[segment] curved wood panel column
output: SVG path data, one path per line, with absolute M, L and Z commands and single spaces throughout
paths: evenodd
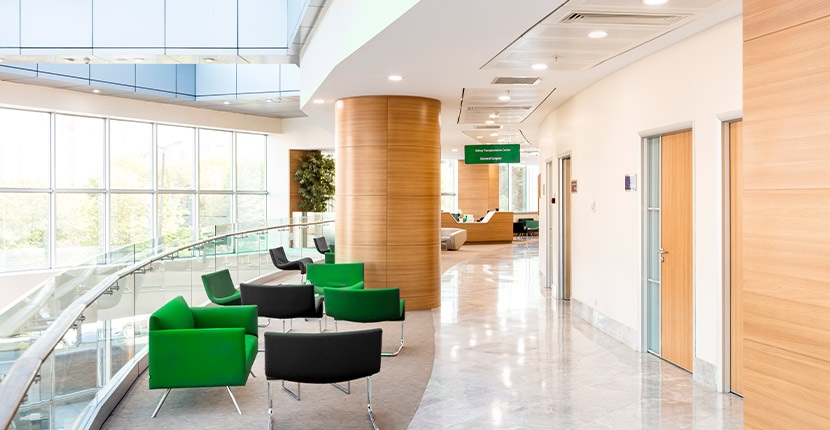
M 403 96 L 366 96 L 338 100 L 336 104 L 336 262 L 365 262 L 365 288 L 399 287 L 409 309 L 415 310 L 436 307 L 440 302 L 440 102 L 433 99 Z

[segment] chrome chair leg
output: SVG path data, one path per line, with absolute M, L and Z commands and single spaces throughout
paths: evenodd
M 155 418 L 163 405 L 171 390 L 169 387 L 168 389 L 166 389 L 161 398 L 151 417 L 151 418 Z
M 237 411 L 239 415 L 242 415 L 242 413 L 229 386 L 226 386 L 226 388 Z
M 330 384 L 344 393 L 348 395 L 350 395 L 350 381 L 347 381 L 347 388 L 345 388 L 340 385 L 336 383 L 332 383 Z
M 283 329 L 283 333 L 288 333 L 292 331 L 293 331 L 293 319 L 290 319 L 290 327 L 288 331 L 285 330 L 285 319 L 282 320 Z
M 296 394 L 290 390 L 285 386 L 285 382 L 283 379 L 282 383 L 282 386 L 283 390 L 296 400 L 299 401 L 301 400 L 301 391 L 300 387 L 301 385 L 299 382 L 297 392 Z
M 267 323 L 263 325 L 264 324 L 258 324 L 258 327 L 261 328 L 268 327 L 270 325 L 271 321 L 271 319 L 269 318 L 265 318 L 267 319 Z
M 251 376 L 254 378 L 256 378 L 256 376 L 253 372 L 252 370 L 250 371 L 249 371 Z
M 367 402 L 368 400 L 367 407 L 368 413 L 373 429 L 374 430 L 379 430 L 374 417 L 371 404 L 371 375 L 367 379 Z
M 272 420 L 273 416 L 272 400 L 271 381 L 269 380 L 267 381 L 268 407 L 268 430 L 271 430 L 273 426 Z
M 382 351 L 381 356 L 388 357 L 393 357 L 398 356 L 404 346 L 404 322 L 406 321 L 401 321 L 401 339 L 400 344 L 398 348 L 395 352 L 383 352 Z

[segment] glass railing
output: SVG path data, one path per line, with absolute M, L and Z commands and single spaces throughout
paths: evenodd
M 66 270 L 35 287 L 29 294 L 5 307 L 0 313 L 0 427 L 21 429 L 66 429 L 91 427 L 102 406 L 129 375 L 135 376 L 141 360 L 147 353 L 149 315 L 175 296 L 183 296 L 192 307 L 208 303 L 200 275 L 228 268 L 235 282 L 245 282 L 277 272 L 268 255 L 269 248 L 283 246 L 289 259 L 306 258 L 323 259 L 314 247 L 313 237 L 325 236 L 332 244 L 334 239 L 334 222 L 332 214 L 313 214 L 313 216 L 201 228 L 199 241 L 188 243 L 162 238 L 123 247 Z

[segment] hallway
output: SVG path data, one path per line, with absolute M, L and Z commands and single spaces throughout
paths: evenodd
M 604 334 L 580 318 L 571 318 L 568 303 L 551 300 L 551 290 L 542 287 L 539 272 L 538 241 L 514 245 L 498 246 L 486 245 L 489 249 L 446 270 L 442 278 L 442 308 L 432 310 L 436 328 L 434 369 L 424 396 L 409 429 L 453 428 L 459 429 L 742 429 L 742 400 L 734 395 L 718 393 L 693 382 L 690 374 L 651 355 L 637 352 Z

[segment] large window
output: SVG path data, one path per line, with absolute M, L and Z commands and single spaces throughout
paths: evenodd
M 266 222 L 266 139 L 265 135 L 134 121 L 0 108 L 0 272 L 72 266 L 122 246 L 166 235 L 165 242 L 186 242 L 197 238 L 201 227 L 238 222 Z
M 446 212 L 457 212 L 457 166 L 458 160 L 441 160 L 441 211 Z
M 499 206 L 501 210 L 516 212 L 538 212 L 538 165 L 510 164 L 501 164 L 499 167 Z

